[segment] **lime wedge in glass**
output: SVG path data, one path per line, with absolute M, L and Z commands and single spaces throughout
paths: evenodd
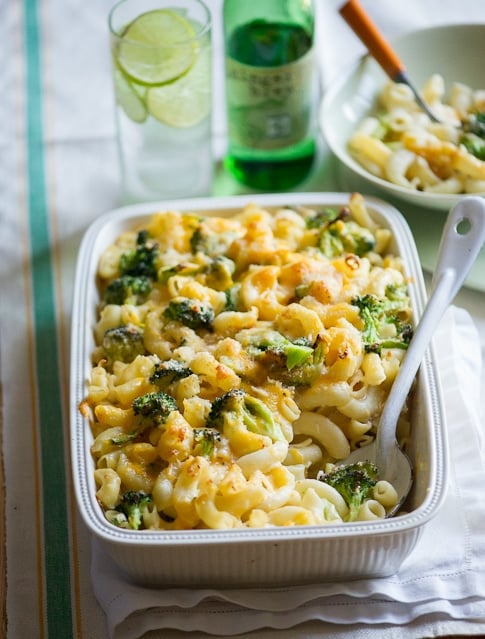
M 211 47 L 206 47 L 201 50 L 195 63 L 188 73 L 182 76 L 176 81 L 162 86 L 149 88 L 146 98 L 146 103 L 149 113 L 161 122 L 173 127 L 189 127 L 194 126 L 205 118 L 210 113 L 211 105 Z
M 144 98 L 141 87 L 135 85 L 130 82 L 122 71 L 114 64 L 113 70 L 114 78 L 115 96 L 117 104 L 123 109 L 128 118 L 137 123 L 142 123 L 146 120 L 148 113 L 145 105 Z
M 191 23 L 173 10 L 165 9 L 157 9 L 140 15 L 126 27 L 117 46 L 117 61 L 124 72 L 138 83 L 149 85 L 156 85 L 171 81 L 185 73 L 190 69 L 196 59 L 197 47 L 194 39 L 195 33 Z

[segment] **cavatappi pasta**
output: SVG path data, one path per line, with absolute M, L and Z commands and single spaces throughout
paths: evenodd
M 474 193 L 485 193 L 485 89 L 474 89 L 462 83 L 454 82 L 448 94 L 442 75 L 434 74 L 427 81 L 420 92 L 439 122 L 434 122 L 418 106 L 411 89 L 407 86 L 389 81 L 380 93 L 376 113 L 362 120 L 348 143 L 349 152 L 364 168 L 374 175 L 401 187 L 423 192 L 445 194 Z
M 373 481 L 360 507 L 353 512 L 339 490 L 325 479 L 339 461 L 374 438 L 378 419 L 412 333 L 407 284 L 400 259 L 389 253 L 390 231 L 373 222 L 362 196 L 355 193 L 343 209 L 280 208 L 271 212 L 252 203 L 232 217 L 213 217 L 171 210 L 154 214 L 145 227 L 124 233 L 102 253 L 97 272 L 101 300 L 94 332 L 96 344 L 86 397 L 79 408 L 92 427 L 97 498 L 109 521 L 121 527 L 164 530 L 311 525 L 382 518 L 396 502 L 396 491 L 386 481 Z M 408 418 L 403 412 L 399 434 L 404 441 L 409 435 Z

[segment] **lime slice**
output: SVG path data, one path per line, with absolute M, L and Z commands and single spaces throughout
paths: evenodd
M 194 38 L 194 30 L 190 22 L 174 11 L 166 9 L 158 9 L 140 15 L 127 26 L 118 44 L 117 57 L 119 65 L 131 78 L 140 83 L 148 85 L 155 85 L 171 81 L 188 71 L 196 59 L 196 44 Z
M 146 120 L 148 113 L 146 108 L 142 91 L 135 85 L 131 84 L 122 71 L 118 67 L 114 66 L 113 70 L 114 78 L 115 96 L 117 104 L 121 106 L 128 118 L 137 123 L 142 123 Z
M 174 82 L 158 87 L 150 88 L 147 93 L 146 102 L 149 113 L 158 120 L 172 127 L 192 127 L 208 116 L 211 108 L 211 47 L 204 47 L 200 52 L 196 62 L 189 72 Z

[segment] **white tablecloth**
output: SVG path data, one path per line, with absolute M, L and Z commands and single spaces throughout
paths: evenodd
M 0 344 L 3 405 L 1 426 L 3 471 L 5 479 L 5 518 L 6 540 L 0 550 L 7 558 L 7 577 L 0 586 L 5 595 L 9 639 L 44 637 L 60 638 L 103 639 L 109 637 L 105 614 L 96 600 L 91 581 L 91 541 L 79 519 L 72 491 L 68 426 L 69 330 L 73 274 L 79 241 L 88 224 L 101 213 L 119 206 L 119 172 L 117 159 L 106 17 L 113 1 L 81 2 L 77 0 L 0 0 L 0 172 Z M 366 0 L 365 4 L 389 36 L 414 28 L 447 21 L 485 21 L 484 0 L 409 0 L 403 4 L 386 0 Z M 363 50 L 338 17 L 334 0 L 317 0 L 320 59 L 324 86 Z M 213 11 L 216 76 L 214 123 L 214 144 L 219 159 L 223 151 L 225 126 L 222 105 L 221 0 L 207 0 Z M 338 190 L 334 164 L 323 144 L 318 168 L 298 190 Z M 485 350 L 485 293 L 463 289 L 455 302 L 469 311 L 479 331 L 483 361 Z M 308 638 L 322 634 L 350 637 L 376 636 L 372 628 L 330 627 L 314 621 L 293 636 Z M 244 191 L 218 168 L 214 194 L 235 193 Z M 457 619 L 452 634 L 479 634 L 476 626 Z M 437 637 L 449 631 L 438 624 L 432 631 Z M 402 637 L 395 628 L 385 637 Z M 482 379 L 481 398 L 485 398 L 485 386 Z

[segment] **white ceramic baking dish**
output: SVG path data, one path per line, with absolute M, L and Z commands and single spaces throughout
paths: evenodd
M 409 452 L 415 472 L 413 488 L 407 504 L 407 514 L 384 520 L 321 526 L 299 526 L 282 528 L 178 531 L 136 531 L 117 528 L 106 520 L 95 496 L 94 466 L 90 451 L 92 436 L 89 425 L 77 408 L 85 395 L 94 344 L 93 335 L 98 299 L 96 272 L 100 254 L 119 234 L 149 218 L 153 212 L 161 210 L 197 211 L 203 214 L 230 215 L 250 201 L 266 207 L 287 205 L 340 206 L 348 203 L 349 193 L 296 193 L 294 194 L 236 196 L 228 198 L 197 199 L 135 205 L 111 211 L 98 218 L 87 230 L 80 246 L 75 280 L 72 325 L 70 419 L 72 462 L 75 491 L 79 509 L 88 528 L 120 567 L 132 579 L 140 583 L 154 585 L 226 586 L 277 585 L 387 576 L 396 572 L 406 557 L 411 553 L 425 526 L 436 514 L 444 498 L 447 472 L 447 454 L 443 405 L 440 392 L 436 359 L 431 346 L 422 364 L 412 402 L 412 442 Z M 414 240 L 404 219 L 395 208 L 376 198 L 366 198 L 368 209 L 378 223 L 391 229 L 393 233 L 392 251 L 402 257 L 410 282 L 410 293 L 416 319 L 421 315 L 426 299 L 425 285 Z

